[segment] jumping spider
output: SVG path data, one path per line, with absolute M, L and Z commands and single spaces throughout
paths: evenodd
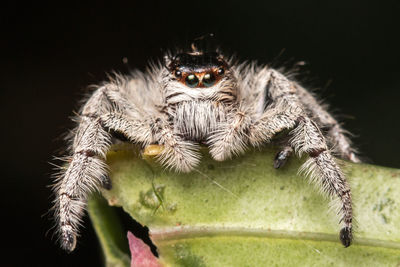
M 84 212 L 88 194 L 101 186 L 111 188 L 105 158 L 115 135 L 123 136 L 129 141 L 145 147 L 152 144 L 162 145 L 163 149 L 157 158 L 164 166 L 183 172 L 190 172 L 200 162 L 199 143 L 208 146 L 210 154 L 215 160 L 223 161 L 243 152 L 247 146 L 259 146 L 269 142 L 277 134 L 286 131 L 288 136 L 287 141 L 275 158 L 274 166 L 279 169 L 294 151 L 299 155 L 307 154 L 309 158 L 303 167 L 326 194 L 340 199 L 340 214 L 343 227 L 340 232 L 340 240 L 346 248 L 352 243 L 352 212 L 351 191 L 345 177 L 331 153 L 333 149 L 342 158 L 355 162 L 359 161 L 339 123 L 318 102 L 311 93 L 281 73 L 269 67 L 246 63 L 239 64 L 221 54 L 218 50 L 206 51 L 193 47 L 189 50 L 167 55 L 164 64 L 152 65 L 145 73 L 137 71 L 129 76 L 117 77 L 97 88 L 83 106 L 77 118 L 77 127 L 71 137 L 69 164 L 65 171 L 61 173 L 55 187 L 56 201 L 56 215 L 62 248 L 70 251 L 74 250 L 81 218 Z

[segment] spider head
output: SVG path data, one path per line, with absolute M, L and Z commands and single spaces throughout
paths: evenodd
M 214 86 L 223 78 L 228 69 L 228 65 L 221 55 L 215 52 L 209 52 L 207 53 L 195 51 L 193 52 L 187 52 L 178 54 L 172 58 L 168 65 L 168 68 L 173 78 L 188 87 L 195 88 L 205 88 Z

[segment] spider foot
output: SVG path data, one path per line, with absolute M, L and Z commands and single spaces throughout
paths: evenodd
M 274 165 L 273 165 L 275 169 L 278 169 L 284 166 L 286 163 L 288 159 L 292 153 L 292 149 L 290 148 L 284 148 L 276 154 L 274 161 Z
M 109 176 L 108 175 L 104 175 L 103 177 L 102 175 L 101 181 L 102 179 L 102 184 L 103 188 L 107 190 L 111 190 L 112 188 L 112 183 Z
M 71 252 L 75 249 L 76 245 L 76 235 L 70 230 L 64 230 L 62 236 L 62 238 L 61 245 L 63 249 L 69 252 Z
M 341 242 L 344 246 L 345 247 L 349 247 L 351 245 L 353 237 L 352 232 L 352 228 L 350 227 L 345 227 L 341 229 L 340 234 L 340 238 Z

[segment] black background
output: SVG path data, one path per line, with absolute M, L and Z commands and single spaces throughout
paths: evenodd
M 397 1 L 386 1 L 386 5 L 376 5 L 365 2 L 349 1 L 344 4 L 335 1 L 332 6 L 302 1 L 235 1 L 196 1 L 176 2 L 172 1 L 146 2 L 129 1 L 123 4 L 97 2 L 88 4 L 71 1 L 65 4 L 45 5 L 35 4 L 16 4 L 3 7 L 1 13 L 1 101 L 2 157 L 2 232 L 1 236 L 2 252 L 1 266 L 98 266 L 101 262 L 101 253 L 88 220 L 76 251 L 68 255 L 55 246 L 50 234 L 45 233 L 52 225 L 46 212 L 51 205 L 50 189 L 45 187 L 51 183 L 49 176 L 52 172 L 49 162 L 63 143 L 58 137 L 72 125 L 69 119 L 87 85 L 100 82 L 106 78 L 106 73 L 115 70 L 125 73 L 134 68 L 144 69 L 148 60 L 160 57 L 166 49 L 180 45 L 188 45 L 193 38 L 206 33 L 214 32 L 227 52 L 234 52 L 242 59 L 257 60 L 261 63 L 275 62 L 276 67 L 286 62 L 306 61 L 301 78 L 309 88 L 319 88 L 318 94 L 329 102 L 333 110 L 355 136 L 354 141 L 364 157 L 374 164 L 400 168 L 398 152 L 400 148 L 399 133 L 400 67 L 399 16 L 400 6 Z M 128 58 L 128 64 L 123 64 L 123 58 Z

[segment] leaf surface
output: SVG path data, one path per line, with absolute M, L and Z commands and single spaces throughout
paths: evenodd
M 356 223 L 355 240 L 351 247 L 345 248 L 341 245 L 338 235 L 340 228 L 335 210 L 330 207 L 330 200 L 318 193 L 318 188 L 310 184 L 306 178 L 297 174 L 302 160 L 292 158 L 283 169 L 276 170 L 272 166 L 274 154 L 273 149 L 250 150 L 244 155 L 222 162 L 217 162 L 211 159 L 205 149 L 203 153 L 203 158 L 196 170 L 188 174 L 180 174 L 163 169 L 151 158 L 143 159 L 137 149 L 131 147 L 127 150 L 110 152 L 108 156 L 108 163 L 111 167 L 113 190 L 102 192 L 110 205 L 120 206 L 136 220 L 149 228 L 152 241 L 157 246 L 161 262 L 167 266 L 317 266 L 325 265 L 344 266 L 395 266 L 400 263 L 400 199 L 400 171 L 393 169 L 363 164 L 342 163 L 352 189 Z M 97 227 L 98 221 L 109 220 L 100 212 L 93 212 L 92 206 L 100 203 L 94 197 L 89 204 L 89 212 L 99 236 L 106 235 L 107 228 Z M 114 257 L 118 246 L 113 244 L 115 237 L 110 233 L 108 238 L 100 238 L 103 247 L 114 248 L 105 250 L 106 259 Z M 111 209 L 103 203 L 104 210 Z M 122 238 L 127 234 L 121 232 Z

